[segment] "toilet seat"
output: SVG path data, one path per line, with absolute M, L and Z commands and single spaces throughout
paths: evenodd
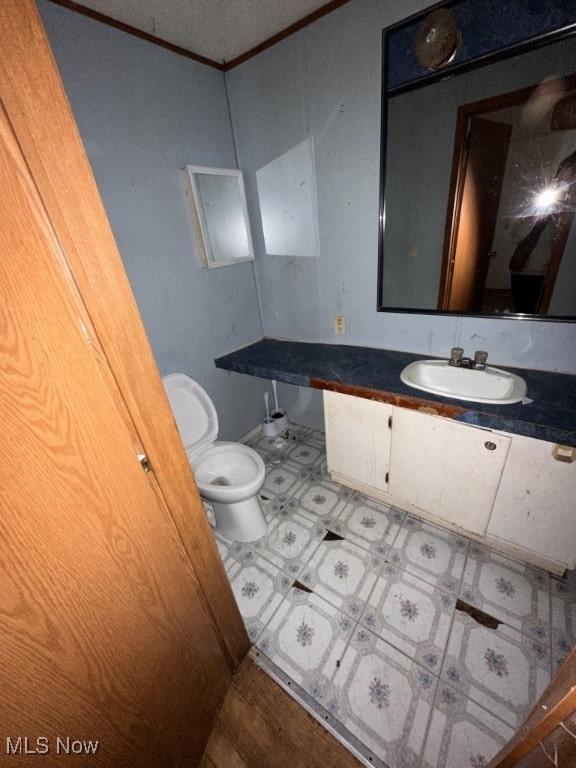
M 207 393 L 198 383 L 181 373 L 174 373 L 163 378 L 164 385 L 185 450 L 190 460 L 195 456 L 210 447 L 214 442 L 218 434 L 218 419 L 216 410 L 212 401 Z
M 163 378 L 164 385 L 189 462 L 194 472 L 198 488 L 203 496 L 224 503 L 247 498 L 257 493 L 264 483 L 265 467 L 261 457 L 251 447 L 235 442 L 218 442 L 218 417 L 212 400 L 200 385 L 182 373 L 174 373 Z
M 242 498 L 247 498 L 257 493 L 263 484 L 265 472 L 265 466 L 260 456 L 250 447 L 239 443 L 229 442 L 216 442 L 205 450 L 194 454 L 193 458 L 189 456 L 190 463 L 193 469 L 198 487 L 213 500 L 224 503 L 239 499 L 239 491 Z M 222 467 L 225 463 L 226 469 L 225 473 L 222 472 Z

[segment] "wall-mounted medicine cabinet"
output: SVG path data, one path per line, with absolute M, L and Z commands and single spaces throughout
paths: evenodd
M 254 259 L 254 253 L 247 208 L 243 174 L 240 170 L 188 165 L 182 169 L 184 188 L 198 247 L 199 258 L 203 267 L 208 268 L 224 266 Z

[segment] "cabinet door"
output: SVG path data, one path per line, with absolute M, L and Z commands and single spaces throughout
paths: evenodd
M 389 480 L 388 490 L 390 494 L 415 507 L 471 532 L 481 535 L 485 533 L 511 439 L 478 428 L 410 410 L 394 408 L 391 437 Z
M 380 490 L 386 490 L 390 439 L 389 419 L 392 413 L 392 405 L 334 392 L 324 391 L 324 404 L 327 459 L 329 470 L 364 485 Z
M 511 440 L 511 446 L 487 532 L 490 535 L 514 544 L 571 568 L 576 567 L 576 517 L 574 513 L 576 494 L 576 462 L 559 461 L 554 455 L 555 444 L 526 437 L 514 435 Z M 567 449 L 565 458 L 570 458 L 571 449 Z

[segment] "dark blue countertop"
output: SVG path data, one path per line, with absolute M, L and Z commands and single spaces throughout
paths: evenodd
M 264 339 L 246 347 L 216 359 L 215 364 L 219 368 L 306 387 L 340 391 L 412 408 L 432 408 L 438 413 L 462 422 L 576 447 L 576 376 L 524 369 L 513 370 L 527 381 L 529 404 L 502 405 L 474 403 L 437 396 L 408 387 L 400 380 L 400 373 L 407 364 L 426 357 L 420 355 L 366 347 L 285 341 Z

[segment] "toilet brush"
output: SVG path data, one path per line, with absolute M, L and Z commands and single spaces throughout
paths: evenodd
M 265 405 L 266 413 L 266 417 L 263 421 L 262 431 L 265 436 L 273 437 L 277 435 L 279 431 L 277 423 L 274 419 L 270 417 L 269 406 L 269 394 L 267 390 L 264 394 Z
M 277 382 L 274 380 L 272 380 L 272 385 L 274 397 L 274 413 L 277 413 L 279 410 L 278 406 L 277 391 Z
M 288 428 L 288 422 L 285 409 L 280 409 L 278 405 L 277 392 L 277 384 L 276 380 L 272 380 L 272 385 L 274 397 L 274 410 L 272 413 L 272 418 L 276 421 L 278 433 L 282 432 Z

